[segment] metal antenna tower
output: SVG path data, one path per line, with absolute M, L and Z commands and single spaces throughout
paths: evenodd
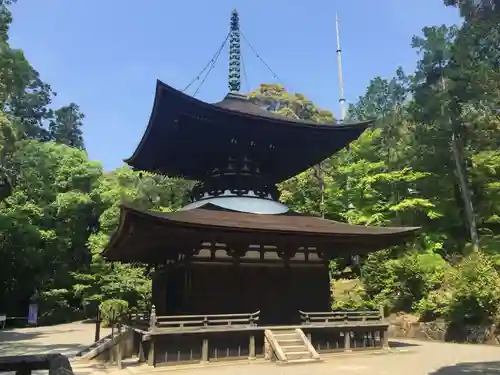
M 336 39 L 337 47 L 336 51 L 337 57 L 338 72 L 339 88 L 340 94 L 339 98 L 340 110 L 340 117 L 338 121 L 343 122 L 346 116 L 346 111 L 344 93 L 343 81 L 342 64 L 341 49 L 340 45 L 339 24 L 338 15 L 336 12 Z
M 229 63 L 229 77 L 228 84 L 230 93 L 239 93 L 241 86 L 241 65 L 240 32 L 240 24 L 238 12 L 234 9 L 231 14 L 230 26 L 230 30 Z

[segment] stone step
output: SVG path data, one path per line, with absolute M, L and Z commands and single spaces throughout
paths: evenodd
M 300 352 L 307 351 L 308 353 L 308 349 L 307 346 L 303 345 L 295 345 L 285 346 L 281 345 L 282 348 L 285 353 L 286 354 L 290 352 Z
M 270 331 L 274 334 L 296 334 L 297 332 L 293 329 L 273 329 Z
M 82 360 L 80 359 L 72 359 L 70 362 L 73 371 L 75 375 L 88 375 L 90 372 L 94 375 L 103 375 L 108 374 L 117 370 L 117 368 L 107 364 L 99 362 Z
M 274 338 L 279 342 L 283 342 L 298 341 L 302 341 L 302 337 L 298 336 L 287 335 L 285 336 L 276 336 L 275 334 Z
M 306 345 L 301 341 L 297 341 L 293 342 L 288 342 L 284 343 L 282 342 L 278 342 L 278 345 L 282 347 L 282 348 L 289 347 L 303 347 Z
M 285 344 L 298 343 L 303 343 L 303 340 L 299 337 L 295 337 L 293 338 L 289 338 L 281 339 L 276 338 L 276 341 L 281 344 L 281 343 L 287 345 Z
M 284 342 L 299 341 L 303 341 L 301 337 L 299 336 L 294 336 L 276 337 L 275 335 L 275 339 L 279 342 Z
M 311 353 L 308 351 L 294 351 L 292 352 L 286 352 L 285 355 L 288 361 L 292 360 L 301 359 L 312 358 Z
M 272 331 L 273 335 L 281 337 L 288 336 L 298 336 L 298 333 L 296 332 L 288 332 Z
M 301 330 L 271 330 L 275 344 L 280 347 L 279 351 L 281 352 L 280 358 L 283 357 L 281 362 L 286 363 L 297 363 L 318 362 L 319 357 L 314 349 L 310 349 L 309 342 Z
M 286 362 L 281 362 L 278 364 L 283 365 L 302 364 L 311 363 L 316 363 L 321 362 L 321 359 L 307 358 L 302 358 L 304 359 L 299 359 L 289 360 Z

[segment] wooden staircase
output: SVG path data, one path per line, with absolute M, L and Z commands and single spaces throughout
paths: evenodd
M 267 343 L 270 347 L 274 358 L 279 364 L 304 363 L 321 361 L 321 358 L 301 329 L 273 329 L 271 330 L 265 330 L 265 336 Z

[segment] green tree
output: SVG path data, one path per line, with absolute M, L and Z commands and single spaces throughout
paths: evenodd
M 80 111 L 79 106 L 74 103 L 70 103 L 69 105 L 62 107 L 54 112 L 54 116 L 49 123 L 49 135 L 50 139 L 56 142 L 81 149 L 85 149 L 84 145 L 82 129 L 81 128 L 83 124 L 82 121 L 85 116 Z
M 334 121 L 333 115 L 330 111 L 317 108 L 312 102 L 303 95 L 299 93 L 288 93 L 282 85 L 276 84 L 261 84 L 259 88 L 249 93 L 249 99 L 254 103 L 264 108 L 269 111 L 276 112 L 281 115 L 297 119 L 309 120 L 321 123 L 328 123 Z
M 57 290 L 70 290 L 72 281 L 69 273 L 88 261 L 89 253 L 86 245 L 89 234 L 96 230 L 97 219 L 91 192 L 103 171 L 98 163 L 89 162 L 85 153 L 79 150 L 51 142 L 43 143 L 36 141 L 22 141 L 18 144 L 11 161 L 16 179 L 12 192 L 0 205 L 0 231 L 1 235 L 0 258 L 10 260 L 0 264 L 0 305 L 9 307 L 7 313 L 18 314 L 25 310 L 27 302 L 35 288 L 41 292 Z
M 49 85 L 42 81 L 38 72 L 29 64 L 21 50 L 10 48 L 8 37 L 8 33 L 12 20 L 12 15 L 7 5 L 12 2 L 4 2 L 0 6 L 0 102 L 4 112 L 13 120 L 21 135 L 27 138 L 46 139 L 47 133 L 43 125 L 44 121 L 51 117 L 52 113 L 48 106 L 51 102 L 53 93 Z
M 413 37 L 412 46 L 417 49 L 422 57 L 418 65 L 415 83 L 415 115 L 423 122 L 434 123 L 439 134 L 443 134 L 443 144 L 448 144 L 449 156 L 444 153 L 442 161 L 450 160 L 449 165 L 455 173 L 457 189 L 460 193 L 460 200 L 457 199 L 463 209 L 466 226 L 469 231 L 469 236 L 473 247 L 478 251 L 479 245 L 479 239 L 473 202 L 466 169 L 467 159 L 465 152 L 464 138 L 466 138 L 466 131 L 460 117 L 460 110 L 451 88 L 454 83 L 453 77 L 456 76 L 455 67 L 452 61 L 453 57 L 453 43 L 457 32 L 457 28 L 448 28 L 444 25 L 439 27 L 427 27 L 423 29 L 424 37 Z
M 137 173 L 126 167 L 122 167 L 113 172 L 102 176 L 98 186 L 93 192 L 101 213 L 99 219 L 99 230 L 93 233 L 89 238 L 88 244 L 91 254 L 91 262 L 73 274 L 75 282 L 73 289 L 77 297 L 82 299 L 83 305 L 91 308 L 107 299 L 126 300 L 131 308 L 145 308 L 151 299 L 151 280 L 146 268 L 134 264 L 110 263 L 105 261 L 101 254 L 108 242 L 111 234 L 117 227 L 119 219 L 119 206 L 121 202 L 127 202 L 144 209 L 167 211 L 177 209 L 185 205 L 187 201 L 190 182 L 147 173 Z

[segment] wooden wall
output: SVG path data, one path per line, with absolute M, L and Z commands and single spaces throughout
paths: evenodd
M 239 313 L 249 313 L 261 310 L 259 325 L 277 325 L 300 324 L 298 310 L 309 311 L 330 311 L 330 285 L 327 265 L 318 264 L 288 267 L 284 264 L 264 265 L 196 263 L 177 265 L 168 269 L 164 277 L 155 279 L 153 290 L 153 299 L 157 307 L 157 315 Z

